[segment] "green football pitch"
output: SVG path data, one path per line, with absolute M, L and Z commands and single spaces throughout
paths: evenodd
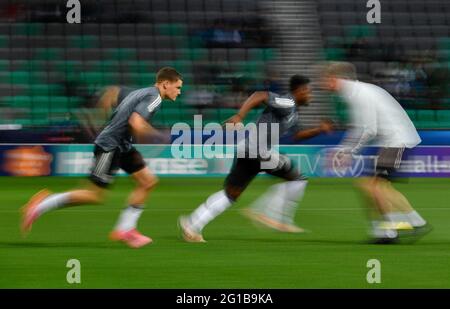
M 412 179 L 407 183 L 400 183 L 396 185 L 420 212 L 434 227 L 433 231 L 413 244 L 407 243 L 392 245 L 371 245 L 364 243 L 368 226 L 360 197 L 353 187 L 350 179 L 311 179 L 296 218 L 298 224 L 312 232 L 305 234 L 284 234 L 256 227 L 238 212 L 262 193 L 274 180 L 262 177 L 253 182 L 236 205 L 205 228 L 204 235 L 208 242 L 204 244 L 192 244 L 181 241 L 177 227 L 177 216 L 191 211 L 209 195 L 221 188 L 223 178 L 162 178 L 157 188 L 152 194 L 139 224 L 140 231 L 154 239 L 154 243 L 139 250 L 130 249 L 120 244 L 109 242 L 107 236 L 125 202 L 133 183 L 125 178 L 117 179 L 104 205 L 68 208 L 44 215 L 34 226 L 32 233 L 25 239 L 19 233 L 19 209 L 35 191 L 45 187 L 53 191 L 63 191 L 84 183 L 83 179 L 58 177 L 40 178 L 21 178 L 1 177 L 0 182 L 1 191 L 0 204 L 0 287 L 5 288 L 348 288 L 427 288 L 450 287 L 450 234 L 449 179 Z M 67 262 L 70 258 L 79 260 L 81 267 L 81 284 L 70 284 L 66 282 Z M 365 278 L 369 270 L 366 263 L 371 259 L 380 260 L 381 284 L 369 284 Z

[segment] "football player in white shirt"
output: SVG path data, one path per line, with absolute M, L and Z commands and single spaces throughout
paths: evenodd
M 421 235 L 431 230 L 430 226 L 411 206 L 406 197 L 391 185 L 393 174 L 400 166 L 405 148 L 409 149 L 418 145 L 421 141 L 416 129 L 401 105 L 385 90 L 375 85 L 356 80 L 356 70 L 352 64 L 344 62 L 336 62 L 328 65 L 323 78 L 323 85 L 326 89 L 337 93 L 347 102 L 351 121 L 351 128 L 346 134 L 340 146 L 339 156 L 344 165 L 349 165 L 353 156 L 359 153 L 364 146 L 370 143 L 379 147 L 378 157 L 373 177 L 361 179 L 358 183 L 360 188 L 370 199 L 371 210 L 373 210 L 371 235 L 376 243 L 393 243 L 399 238 L 399 230 L 410 230 L 406 234 Z

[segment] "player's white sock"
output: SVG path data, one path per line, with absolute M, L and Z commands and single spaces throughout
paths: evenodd
M 307 182 L 306 180 L 298 180 L 296 181 L 291 181 L 284 183 L 286 190 L 286 198 L 289 200 L 294 201 L 298 201 L 303 197 Z
M 426 220 L 423 219 L 417 212 L 413 210 L 413 211 L 410 212 L 405 214 L 405 215 L 407 218 L 409 223 L 414 227 L 420 227 L 426 225 Z
M 394 222 L 408 222 L 409 224 L 409 220 L 406 215 L 400 212 L 391 212 L 384 215 L 384 216 L 387 221 Z
M 232 205 L 232 201 L 228 198 L 223 190 L 213 194 L 207 199 L 205 203 L 201 204 L 190 216 L 190 221 L 193 229 L 199 232 L 211 221 L 228 208 Z
M 294 220 L 295 215 L 299 202 L 302 198 L 307 184 L 307 180 L 298 180 L 296 181 L 289 181 L 272 186 L 269 190 L 268 197 L 262 197 L 266 201 L 260 203 L 260 209 L 269 216 L 276 220 L 287 223 L 292 224 Z
M 139 218 L 143 211 L 143 206 L 132 206 L 130 205 L 121 212 L 119 219 L 115 227 L 116 230 L 127 231 L 136 228 L 137 222 Z
M 261 197 L 262 199 L 258 201 L 258 207 L 260 211 L 264 213 L 268 216 L 280 222 L 284 221 L 285 214 L 284 213 L 284 209 L 283 205 L 287 202 L 284 197 L 285 192 L 285 188 L 284 184 L 277 184 L 269 188 L 268 192 Z
M 60 208 L 64 206 L 69 203 L 70 198 L 69 200 L 70 193 L 66 192 L 68 193 L 59 193 L 53 194 L 49 196 L 45 199 L 36 207 L 36 211 L 41 215 L 49 211 Z

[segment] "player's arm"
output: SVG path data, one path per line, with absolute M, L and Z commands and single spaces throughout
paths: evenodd
M 224 122 L 229 123 L 241 123 L 245 118 L 249 111 L 261 105 L 268 100 L 270 94 L 266 91 L 257 91 L 252 94 L 243 104 L 239 110 L 237 114 L 231 117 L 227 120 Z
M 332 121 L 328 120 L 322 120 L 319 126 L 315 128 L 308 129 L 297 131 L 294 136 L 294 139 L 297 140 L 312 138 L 313 137 L 323 133 L 327 133 L 327 134 L 332 132 L 334 127 Z
M 354 107 L 353 114 L 354 121 L 353 126 L 346 135 L 342 143 L 341 144 L 346 152 L 350 153 L 355 154 L 359 153 L 364 146 L 369 143 L 372 139 L 376 137 L 377 133 L 377 114 L 376 109 L 373 103 L 369 99 L 368 101 L 360 102 Z
M 151 138 L 160 137 L 163 135 L 156 129 L 147 121 L 139 114 L 137 112 L 133 112 L 129 118 L 128 123 L 131 130 L 132 135 L 135 137 L 138 142 L 146 141 Z
M 102 111 L 106 119 L 110 114 L 112 109 L 116 106 L 118 102 L 117 102 L 120 90 L 120 87 L 116 86 L 109 86 L 103 93 L 98 102 L 98 106 Z

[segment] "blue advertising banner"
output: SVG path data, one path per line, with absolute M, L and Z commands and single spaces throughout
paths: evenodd
M 89 174 L 93 161 L 92 145 L 35 145 L 25 144 L 23 145 L 0 145 L 0 175 L 17 176 L 84 176 Z M 218 176 L 227 174 L 234 160 L 234 146 L 223 146 L 222 151 L 213 156 L 205 151 L 205 147 L 199 145 L 191 146 L 193 151 L 188 151 L 189 157 L 180 156 L 179 149 L 170 145 L 137 145 L 136 147 L 142 154 L 149 168 L 158 175 L 189 176 Z M 282 145 L 278 151 L 288 156 L 304 175 L 312 177 L 357 177 L 372 174 L 376 163 L 378 149 L 374 147 L 368 147 L 360 156 L 356 156 L 350 166 L 343 166 L 336 155 L 335 146 L 294 145 Z M 410 150 L 405 151 L 402 164 L 398 172 L 398 177 L 450 177 L 450 146 L 420 146 Z M 119 171 L 119 175 L 124 174 L 123 170 Z

